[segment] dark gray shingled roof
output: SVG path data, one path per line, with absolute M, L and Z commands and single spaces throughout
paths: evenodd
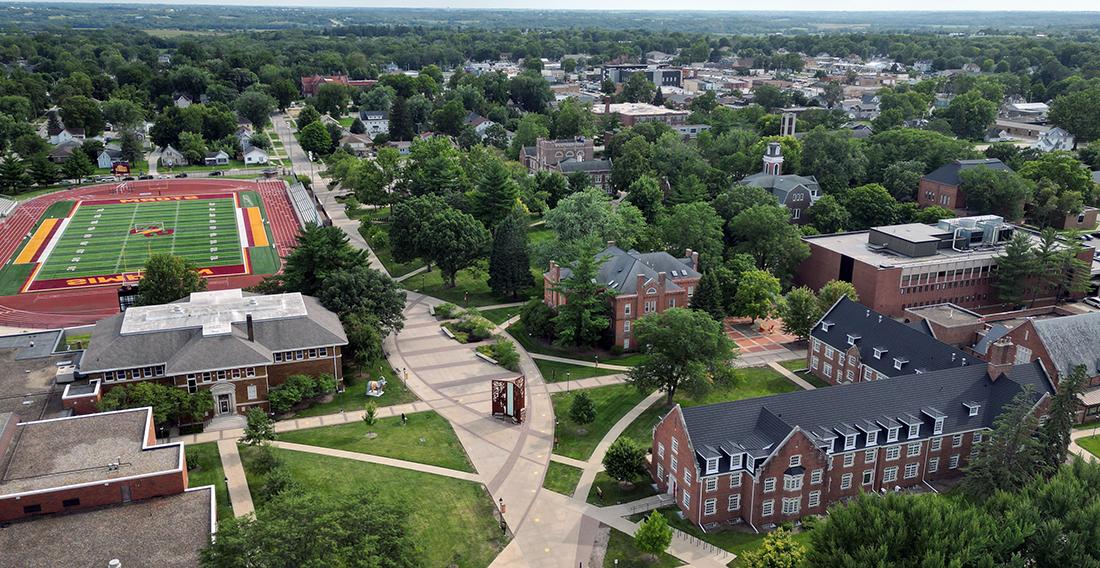
M 946 185 L 957 186 L 961 184 L 960 171 L 983 166 L 991 169 L 1011 171 L 1009 167 L 998 159 L 992 158 L 985 159 L 961 160 L 946 164 L 924 176 L 925 179 Z
M 165 373 L 169 375 L 269 364 L 272 352 L 323 346 L 346 345 L 347 339 L 338 316 L 321 306 L 315 298 L 302 296 L 306 309 L 306 316 L 280 319 L 257 319 L 254 323 L 254 341 L 248 341 L 245 322 L 232 323 L 232 334 L 204 336 L 200 327 L 128 334 L 121 334 L 125 313 L 100 320 L 94 328 L 89 346 L 80 364 L 80 370 L 85 373 L 159 365 L 166 365 Z
M 984 355 L 987 353 L 989 346 L 1009 333 L 1012 330 L 1005 325 L 997 323 L 992 325 L 986 332 L 984 336 L 976 343 L 973 349 L 979 354 Z
M 581 171 L 585 172 L 604 171 L 610 171 L 612 166 L 611 162 L 607 160 L 587 160 L 583 161 L 569 160 L 564 160 L 557 165 L 563 173 L 568 173 Z
M 597 259 L 604 259 L 597 276 L 597 282 L 620 294 L 633 294 L 637 292 L 637 274 L 646 276 L 646 282 L 658 280 L 660 272 L 666 272 L 666 289 L 671 291 L 681 289 L 672 279 L 687 278 L 700 278 L 700 274 L 692 268 L 692 262 L 687 259 L 678 259 L 665 252 L 640 253 L 635 250 L 625 251 L 615 246 L 610 246 L 597 254 Z M 571 273 L 571 269 L 561 268 L 561 278 L 566 279 Z
M 785 203 L 788 195 L 791 191 L 799 187 L 805 187 L 816 195 L 820 195 L 820 185 L 814 176 L 784 175 L 779 176 L 763 173 L 757 173 L 745 177 L 740 183 L 768 189 L 776 197 L 781 204 Z
M 858 383 L 681 409 L 693 449 L 697 452 L 706 447 L 736 449 L 758 457 L 766 456 L 797 427 L 818 443 L 828 436 L 836 436 L 838 452 L 843 448 L 843 432 L 858 433 L 855 450 L 865 448 L 866 429 L 879 431 L 877 446 L 885 445 L 886 426 L 918 421 L 922 424 L 918 440 L 932 436 L 934 416 L 944 415 L 943 435 L 989 427 L 1004 406 L 1030 384 L 1036 401 L 1045 394 L 1053 394 L 1053 387 L 1038 361 L 1015 366 L 995 381 L 988 377 L 986 363 L 979 362 L 967 366 L 914 375 L 903 380 L 886 380 Z M 719 472 L 730 471 L 731 460 L 728 450 L 719 462 Z M 966 402 L 976 402 L 981 406 L 977 416 L 970 417 Z M 907 437 L 903 426 L 900 441 L 905 442 Z M 697 457 L 700 467 L 704 466 L 702 458 Z
M 1050 355 L 1059 375 L 1067 375 L 1078 365 L 1085 365 L 1088 377 L 1100 374 L 1100 322 L 1100 311 L 1082 314 L 1054 318 L 1033 320 L 1033 326 Z
M 976 357 L 939 341 L 932 336 L 876 312 L 843 296 L 821 319 L 811 332 L 811 336 L 839 350 L 849 349 L 848 336 L 852 335 L 860 337 L 855 343 L 859 350 L 862 363 L 889 377 L 911 375 L 919 370 L 923 372 L 962 366 L 967 359 L 974 364 Z M 900 358 L 907 361 L 900 370 L 895 368 L 894 358 Z M 876 347 L 887 349 L 879 359 L 874 356 Z

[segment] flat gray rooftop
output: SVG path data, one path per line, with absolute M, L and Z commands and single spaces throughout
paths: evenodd
M 978 314 L 974 312 L 950 303 L 943 303 L 934 305 L 919 307 L 908 308 L 906 311 L 920 316 L 929 321 L 948 327 L 955 325 L 963 325 L 977 323 L 982 317 Z
M 50 331 L 4 336 L 0 336 L 0 350 L 11 349 L 16 351 L 15 359 L 22 360 L 47 357 L 52 354 L 61 334 L 61 330 L 50 330 Z
M 26 348 L 0 346 L 0 413 L 9 412 L 18 415 L 23 422 L 57 415 L 62 409 L 60 398 L 62 388 L 55 386 L 55 380 L 57 369 L 56 362 L 73 359 L 72 354 L 30 358 L 21 357 Z M 34 349 L 38 348 L 37 341 Z M 47 351 L 52 350 L 52 345 Z
M 899 238 L 909 242 L 928 242 L 939 241 L 941 235 L 949 232 L 932 225 L 917 223 L 904 224 L 876 227 L 871 230 Z
M 6 457 L 7 467 L 0 484 L 0 496 L 84 483 L 95 482 L 177 469 L 180 464 L 180 450 L 178 444 L 144 450 L 148 412 L 145 408 L 133 410 L 86 415 L 72 418 L 25 423 L 19 426 Z M 113 468 L 108 465 L 117 462 L 120 466 Z
M 199 565 L 199 552 L 210 543 L 212 488 L 207 488 L 170 496 L 72 513 L 31 518 L 0 529 L 0 565 L 24 568 L 85 567 L 106 567 L 111 559 L 119 559 L 123 567 L 192 568 Z
M 908 257 L 888 250 L 867 248 L 869 231 L 852 232 L 803 237 L 804 241 L 874 266 L 913 267 L 936 265 L 953 262 L 961 262 L 992 259 L 1003 254 L 1003 246 L 959 251 L 951 249 L 938 249 L 934 255 L 922 257 Z M 1034 245 L 1038 243 L 1038 237 L 1030 233 L 1024 232 L 1031 239 Z
M 225 335 L 232 332 L 232 324 L 244 322 L 249 314 L 255 321 L 263 321 L 307 316 L 307 309 L 300 293 L 264 295 L 244 295 L 240 289 L 191 293 L 189 301 L 160 305 L 129 308 L 124 314 L 120 334 L 124 335 L 185 329 L 201 328 L 204 336 Z

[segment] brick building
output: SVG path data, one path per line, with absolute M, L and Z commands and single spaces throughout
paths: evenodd
M 535 146 L 524 146 L 521 151 L 520 160 L 531 174 L 541 171 L 552 171 L 568 175 L 578 171 L 587 173 L 593 186 L 609 191 L 612 165 L 610 160 L 596 159 L 593 140 L 582 136 L 571 139 L 560 139 L 556 140 L 537 138 Z
M 965 214 L 967 206 L 965 193 L 960 188 L 962 181 L 960 173 L 966 170 L 981 167 L 997 170 L 1012 170 L 997 158 L 990 159 L 958 160 L 940 167 L 920 179 L 917 195 L 918 204 L 922 207 L 927 207 L 936 205 Z
M 664 87 L 681 87 L 683 80 L 683 70 L 665 65 L 649 64 L 620 64 L 616 65 L 605 65 L 602 69 L 602 79 L 609 79 L 617 84 L 626 83 L 634 73 L 640 73 L 644 75 L 647 81 L 654 84 L 657 88 Z
M 931 491 L 931 483 L 957 476 L 973 456 L 975 446 L 990 430 L 994 420 L 1014 396 L 1031 386 L 1038 411 L 1054 389 L 1041 364 L 992 365 L 979 361 L 971 365 L 912 375 L 902 380 L 873 381 L 688 408 L 677 405 L 655 426 L 650 473 L 661 492 L 671 495 L 687 520 L 706 529 L 718 529 L 721 525 L 746 523 L 756 531 L 811 515 L 823 514 L 830 504 L 864 493 L 926 487 Z
M 649 121 L 656 121 L 665 123 L 674 128 L 686 124 L 690 112 L 683 110 L 676 110 L 645 103 L 614 103 L 606 102 L 603 106 L 597 105 L 593 107 L 592 112 L 598 117 L 612 115 L 616 116 L 623 127 L 631 127 L 640 122 Z
M 993 287 L 998 259 L 1003 253 L 1004 245 L 1018 229 L 995 215 L 941 220 L 936 226 L 915 223 L 877 227 L 864 231 L 803 237 L 812 254 L 797 268 L 796 281 L 815 290 L 834 279 L 853 283 L 862 303 L 889 317 L 901 317 L 907 308 L 940 304 L 949 302 L 968 309 L 982 309 L 1001 305 Z M 1078 256 L 1091 266 L 1094 248 L 1086 245 Z M 1038 300 L 1047 302 L 1054 301 L 1051 295 Z M 1036 244 L 1039 237 L 1026 232 Z
M 977 362 L 977 358 L 937 339 L 931 334 L 916 327 L 902 323 L 878 313 L 843 296 L 825 313 L 811 332 L 807 353 L 807 366 L 813 374 L 831 384 L 842 384 L 879 380 L 964 366 Z
M 256 295 L 236 290 L 192 293 L 189 299 L 165 305 L 134 307 L 121 314 L 99 321 L 94 328 L 88 348 L 80 362 L 81 373 L 101 383 L 103 393 L 117 386 L 148 380 L 187 389 L 191 393 L 208 388 L 215 399 L 214 415 L 242 413 L 253 407 L 267 408 L 268 389 L 282 384 L 293 374 L 319 375 L 326 372 L 342 380 L 342 347 L 347 344 L 347 338 L 337 315 L 322 307 L 316 299 L 296 293 L 269 295 Z M 65 402 L 78 410 L 79 398 L 72 398 Z M 89 397 L 99 396 L 100 390 L 96 389 Z
M 36 566 L 107 566 L 111 559 L 123 561 L 123 565 L 181 567 L 198 565 L 198 552 L 208 544 L 215 527 L 214 487 L 189 488 L 183 444 L 155 444 L 152 408 L 144 408 L 16 424 L 11 414 L 0 415 L 0 522 L 7 523 L 0 531 L 0 564 Z M 36 559 L 28 564 L 5 563 L 4 558 Z
M 820 194 L 820 187 L 815 176 L 782 175 L 783 160 L 781 145 L 777 142 L 772 142 L 767 145 L 763 159 L 763 172 L 746 176 L 740 183 L 765 189 L 772 193 L 781 205 L 789 210 L 791 223 L 804 224 L 810 221 L 806 210 L 817 200 Z
M 597 279 L 609 292 L 613 293 L 611 324 L 615 345 L 627 350 L 638 347 L 632 340 L 632 326 L 634 321 L 650 313 L 658 313 L 673 307 L 687 307 L 701 276 L 698 270 L 698 253 L 688 250 L 685 258 L 677 258 L 665 252 L 640 253 L 633 250 L 625 251 L 617 247 L 614 242 L 609 242 L 607 248 L 596 255 L 601 262 Z M 549 269 L 544 275 L 544 303 L 555 308 L 566 303 L 565 295 L 558 290 L 560 283 L 570 277 L 571 270 L 551 261 Z

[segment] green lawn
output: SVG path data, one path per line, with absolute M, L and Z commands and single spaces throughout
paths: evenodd
M 801 378 L 817 388 L 822 388 L 832 386 L 825 381 L 808 371 L 805 359 L 801 358 L 778 362 L 778 364 L 791 371 Z
M 799 387 L 779 373 L 768 367 L 736 368 L 733 383 L 713 388 L 707 393 L 697 398 L 690 397 L 687 393 L 678 394 L 675 401 L 685 407 L 765 396 L 800 390 Z M 671 408 L 664 405 L 663 400 L 644 412 L 624 431 L 623 435 L 632 439 L 646 447 L 650 447 L 652 440 L 652 429 Z
M 528 241 L 529 245 L 533 246 L 549 240 L 554 237 L 554 231 L 545 227 L 543 224 L 535 227 L 530 227 L 528 231 Z
M 611 527 L 610 535 L 604 560 L 603 568 L 673 568 L 685 564 L 667 553 L 663 553 L 653 562 L 649 557 L 638 550 L 635 546 L 633 537 Z
M 422 566 L 440 567 L 455 564 L 461 568 L 486 568 L 508 543 L 501 534 L 495 515 L 495 505 L 483 485 L 419 472 L 344 459 L 276 449 L 276 453 L 284 460 L 290 474 L 303 488 L 323 494 L 337 494 L 372 489 L 382 497 L 403 505 L 409 514 L 408 529 L 413 541 L 418 543 L 423 551 Z M 264 506 L 257 489 L 263 486 L 263 478 L 250 467 L 256 456 L 256 448 L 242 447 L 242 455 L 250 488 L 257 506 Z
M 574 380 L 622 373 L 622 371 L 609 369 L 605 367 L 598 367 L 600 368 L 558 362 L 539 359 L 534 359 L 535 362 L 546 382 L 564 382 L 568 380 Z
M 163 174 L 185 172 L 203 172 L 219 170 L 240 169 L 253 169 L 260 170 L 267 169 L 272 164 L 246 165 L 243 160 L 239 160 L 231 159 L 228 164 L 216 165 L 195 165 L 177 166 L 170 168 L 158 168 L 158 172 Z
M 496 324 L 500 325 L 512 317 L 518 315 L 522 306 L 499 308 L 488 310 L 479 310 L 479 312 L 482 316 Z
M 185 449 L 185 455 L 193 461 L 197 462 L 197 468 L 188 471 L 188 487 L 198 487 L 211 485 L 215 487 L 218 520 L 234 517 L 225 481 L 225 478 L 216 442 L 199 444 L 186 444 Z
M 456 278 L 456 286 L 452 288 L 444 284 L 441 272 L 434 266 L 432 271 L 419 273 L 402 282 L 402 288 L 420 292 L 455 304 L 461 307 L 470 306 L 485 306 L 525 300 L 542 292 L 535 286 L 524 292 L 518 300 L 509 296 L 498 296 L 491 291 L 488 285 L 488 276 L 484 271 L 467 269 L 459 271 Z M 532 284 L 536 283 L 534 271 L 532 269 Z
M 1099 435 L 1076 439 L 1077 444 L 1097 457 L 1100 457 L 1100 435 Z
M 583 390 L 591 398 L 596 410 L 596 418 L 594 422 L 584 425 L 574 423 L 569 417 L 569 409 L 578 391 L 555 393 L 551 395 L 556 421 L 554 453 L 582 460 L 588 459 L 600 441 L 618 420 L 645 398 L 633 385 L 621 384 Z
M 589 348 L 582 349 L 576 348 L 568 348 L 550 344 L 540 339 L 528 335 L 522 323 L 518 321 L 509 327 L 509 332 L 528 352 L 563 357 L 585 361 L 604 362 L 621 366 L 636 366 L 645 360 L 646 355 L 633 352 L 616 355 L 605 350 Z
M 364 371 L 345 369 L 344 379 L 346 388 L 344 392 L 335 394 L 332 402 L 318 403 L 295 413 L 294 418 L 332 414 L 344 411 L 354 411 L 363 410 L 368 400 L 373 401 L 378 407 L 389 406 L 411 402 L 418 400 L 415 394 L 407 389 L 400 378 L 385 359 L 371 361 Z M 376 380 L 380 377 L 385 377 L 387 384 L 381 397 L 366 397 L 367 381 Z
M 468 472 L 475 472 L 449 422 L 433 411 L 408 414 L 408 423 L 403 425 L 400 416 L 378 419 L 374 426 L 368 426 L 362 421 L 281 433 L 278 437 L 280 441 L 331 448 L 404 460 Z M 378 435 L 372 439 L 368 437 L 370 431 Z
M 812 385 L 816 388 L 821 388 L 833 386 L 809 371 L 802 371 L 795 374 Z
M 346 116 L 338 119 L 338 123 L 346 128 L 350 128 L 350 126 L 354 123 L 355 117 L 351 116 Z
M 572 495 L 580 479 L 582 473 L 581 469 L 568 465 L 552 461 L 550 461 L 543 483 L 543 487 L 552 491 L 568 496 Z
M 389 245 L 389 230 L 387 225 L 371 225 L 367 223 L 362 223 L 359 232 L 368 243 L 375 254 L 385 267 L 392 277 L 400 277 L 423 266 L 423 262 L 416 260 L 406 263 L 400 263 L 394 260 L 392 250 Z M 376 228 L 379 235 L 385 236 L 372 238 L 368 228 Z
M 723 531 L 706 533 L 686 520 L 680 518 L 678 514 L 679 509 L 673 506 L 660 509 L 672 527 L 739 556 L 760 546 L 767 533 L 742 532 L 734 527 Z M 810 531 L 803 530 L 793 535 L 795 541 L 809 548 Z M 637 515 L 630 518 L 638 523 L 646 515 Z M 732 567 L 738 566 L 740 562 L 736 559 L 728 564 Z
M 657 493 L 648 479 L 641 479 L 628 491 L 624 491 L 620 486 L 618 481 L 612 478 L 605 472 L 599 472 L 587 497 L 587 503 L 599 506 L 608 506 L 631 502 L 655 495 Z
M 778 362 L 779 365 L 793 372 L 805 369 L 807 369 L 806 360 L 802 358 L 787 360 Z

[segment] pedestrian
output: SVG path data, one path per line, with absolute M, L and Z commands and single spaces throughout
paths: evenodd
M 407 424 L 407 417 L 405 413 L 402 413 L 401 416 L 401 421 L 403 426 Z
M 506 507 L 503 501 L 503 498 L 499 498 L 499 510 L 501 514 L 502 518 L 503 518 L 503 516 L 506 512 Z

